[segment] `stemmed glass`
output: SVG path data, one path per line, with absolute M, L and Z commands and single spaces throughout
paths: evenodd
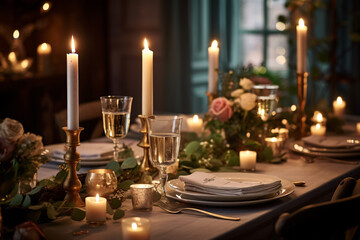
M 278 97 L 277 95 L 279 86 L 277 85 L 256 85 L 254 86 L 253 87 L 252 92 L 257 95 L 257 99 L 258 107 L 257 113 L 265 124 L 264 125 L 264 135 L 265 135 L 268 129 L 267 128 L 267 123 L 266 123 L 271 117 L 276 115 L 276 110 L 278 101 Z
M 150 160 L 155 166 L 160 168 L 160 185 L 158 190 L 161 194 L 161 197 L 164 201 L 166 198 L 166 193 L 167 171 L 166 173 L 167 167 L 175 163 L 178 156 L 179 149 L 180 143 L 180 134 L 181 130 L 182 118 L 177 116 L 156 116 L 147 118 L 148 129 L 148 133 L 150 145 Z
M 100 97 L 102 109 L 103 120 L 103 124 L 104 130 L 106 137 L 112 140 L 114 144 L 114 160 L 119 162 L 119 149 L 118 145 L 121 138 L 123 138 L 127 135 L 130 123 L 130 119 L 131 107 L 133 98 L 128 96 L 104 96 Z

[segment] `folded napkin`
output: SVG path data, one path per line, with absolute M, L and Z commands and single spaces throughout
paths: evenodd
M 97 159 L 106 157 L 110 156 L 113 152 L 113 144 L 109 143 L 82 143 L 77 147 L 77 151 L 78 151 L 82 159 Z M 66 151 L 65 146 L 64 144 L 58 144 L 50 146 L 46 147 L 51 151 L 52 157 L 57 158 L 63 159 Z
M 360 146 L 360 139 L 356 138 L 352 136 L 324 136 L 310 135 L 312 136 L 305 137 L 301 139 L 305 142 L 304 143 L 318 147 L 331 148 L 349 148 L 353 147 Z
M 186 176 L 180 176 L 179 179 L 184 182 L 185 186 L 185 190 L 198 192 L 219 195 L 223 195 L 236 196 L 243 195 L 260 193 L 264 191 L 274 192 L 278 191 L 281 187 L 281 180 L 279 179 L 264 182 L 264 179 L 259 179 L 259 181 L 233 181 L 218 177 L 212 174 L 201 172 L 195 172 L 190 175 Z

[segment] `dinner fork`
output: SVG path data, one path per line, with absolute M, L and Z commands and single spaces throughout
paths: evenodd
M 175 214 L 180 213 L 184 210 L 194 211 L 198 212 L 218 218 L 226 220 L 238 221 L 241 219 L 236 217 L 231 217 L 213 213 L 203 210 L 195 208 L 187 207 L 180 207 L 175 205 L 177 204 L 165 203 L 165 202 L 160 200 L 160 201 L 155 202 L 154 205 L 155 206 L 159 207 L 169 213 Z

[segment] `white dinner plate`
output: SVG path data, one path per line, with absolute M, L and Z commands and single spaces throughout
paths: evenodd
M 325 151 L 311 151 L 302 141 L 298 141 L 293 143 L 292 142 L 289 146 L 289 149 L 294 152 L 302 154 L 309 156 L 318 157 L 325 157 L 342 158 L 346 158 L 360 156 L 360 151 L 343 152 Z
M 91 159 L 93 160 L 85 161 L 81 160 L 80 165 L 83 166 L 101 166 L 105 165 L 111 160 L 113 159 L 111 157 L 110 159 L 102 160 L 97 160 Z M 66 162 L 62 159 L 53 158 L 52 157 L 51 162 L 57 163 L 61 163 L 62 164 Z
M 183 182 L 179 179 L 173 179 L 168 182 L 168 186 L 177 194 L 181 194 L 183 198 L 190 199 L 198 200 L 215 201 L 238 201 L 251 200 L 271 197 L 275 195 L 281 188 L 281 186 L 278 188 L 260 192 L 261 193 L 255 193 L 243 195 L 218 195 L 202 193 L 191 191 L 186 190 Z M 233 173 L 211 173 L 217 176 L 222 178 L 237 182 L 260 182 L 265 184 L 280 180 L 278 177 L 261 174 L 253 173 L 237 173 L 231 172 Z
M 253 200 L 237 201 L 211 201 L 201 200 L 189 199 L 185 198 L 182 194 L 177 193 L 171 188 L 167 186 L 167 197 L 182 202 L 192 204 L 208 206 L 230 207 L 239 206 L 246 206 L 258 204 L 267 202 L 282 198 L 289 195 L 294 192 L 295 188 L 294 184 L 287 180 L 281 179 L 282 187 L 280 191 L 276 194 L 275 195 L 268 198 L 257 199 Z

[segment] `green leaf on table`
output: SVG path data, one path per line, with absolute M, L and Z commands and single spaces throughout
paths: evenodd
M 22 204 L 22 207 L 27 208 L 31 205 L 31 199 L 29 195 L 27 193 L 25 197 L 25 198 Z
M 125 191 L 129 190 L 130 189 L 130 185 L 134 184 L 134 181 L 130 180 L 126 180 L 118 184 L 118 188 L 123 189 Z
M 124 217 L 125 213 L 125 211 L 120 209 L 117 209 L 114 214 L 113 217 L 114 220 L 117 220 L 123 217 Z
M 12 206 L 18 206 L 22 203 L 23 199 L 23 195 L 21 194 L 17 194 L 11 201 L 9 205 Z
M 48 218 L 53 220 L 56 219 L 57 212 L 56 211 L 53 205 L 52 204 L 48 204 L 47 209 L 47 216 Z
M 86 214 L 86 211 L 84 209 L 80 208 L 74 208 L 71 214 L 71 219 L 77 221 L 81 221 L 85 218 Z
M 106 212 L 111 215 L 115 214 L 114 213 L 114 212 L 109 202 L 110 201 L 107 201 L 106 208 Z
M 200 147 L 200 143 L 197 141 L 193 141 L 189 143 L 185 148 L 185 154 L 188 156 L 196 152 Z
M 220 167 L 218 171 L 221 172 L 237 172 L 239 171 L 231 167 L 225 167 L 227 166 L 223 167 Z
M 33 195 L 39 192 L 42 188 L 43 187 L 35 187 L 35 188 L 31 190 L 31 191 L 26 194 L 30 195 Z
M 55 182 L 49 179 L 44 179 L 40 181 L 37 183 L 38 188 L 39 187 L 48 186 L 55 186 L 56 184 Z
M 105 168 L 111 170 L 112 170 L 116 173 L 119 171 L 120 167 L 118 162 L 114 161 L 110 161 L 106 166 Z
M 134 158 L 127 158 L 121 165 L 121 169 L 131 169 L 136 167 L 137 165 L 137 160 Z
M 117 198 L 114 198 L 110 200 L 110 205 L 112 209 L 116 209 L 121 207 L 122 203 L 122 202 L 121 200 Z
M 258 150 L 261 146 L 262 145 L 258 142 L 253 140 L 247 140 L 244 145 L 248 148 L 250 148 L 252 150 Z
M 199 172 L 203 172 L 208 173 L 212 172 L 208 169 L 204 168 L 196 168 L 191 170 L 190 169 L 190 173 Z
M 230 150 L 226 151 L 226 152 L 223 157 L 225 161 L 228 165 L 229 166 L 239 166 L 239 155 L 233 150 Z
M 184 175 L 188 175 L 189 173 L 183 170 L 179 170 L 177 175 L 179 176 Z
M 261 157 L 264 161 L 269 162 L 273 159 L 273 152 L 271 148 L 269 147 L 265 147 L 263 151 L 260 154 Z
M 63 182 L 65 179 L 68 173 L 68 172 L 64 170 L 60 170 L 56 175 L 54 181 L 54 182 L 59 183 L 63 183 Z

